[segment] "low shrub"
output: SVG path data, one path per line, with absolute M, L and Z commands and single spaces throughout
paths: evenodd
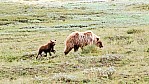
M 88 76 L 97 77 L 101 78 L 102 77 L 111 78 L 112 76 L 115 72 L 116 71 L 114 67 L 103 68 L 95 67 L 94 68 L 86 69 L 84 69 L 83 74 L 87 75 Z
M 52 79 L 53 81 L 57 81 L 70 82 L 77 82 L 77 77 L 72 75 L 68 75 L 64 73 L 57 73 L 59 74 L 55 74 Z
M 149 48 L 148 47 L 147 52 L 149 52 Z
M 85 64 L 85 67 L 94 66 L 108 66 L 113 65 L 111 66 L 118 65 L 116 63 L 123 60 L 124 57 L 122 55 L 118 54 L 106 54 L 108 55 L 98 56 L 92 56 L 78 57 L 77 59 L 78 63 Z
M 107 40 L 107 42 L 111 44 L 112 43 L 120 45 L 126 45 L 131 44 L 134 40 L 131 36 L 127 36 L 123 35 L 125 36 L 121 35 L 116 35 L 114 36 L 107 36 L 103 38 L 106 40 Z
M 85 47 L 84 47 L 82 52 L 80 53 L 84 54 L 93 53 L 97 53 L 98 51 L 97 46 L 93 45 L 89 45 Z
M 127 40 L 131 38 L 130 36 L 126 36 L 116 35 L 114 36 L 108 36 L 103 39 L 107 39 L 112 41 L 119 40 Z
M 142 10 L 149 10 L 149 4 L 137 4 L 139 5 L 135 5 L 134 4 L 133 9 Z
M 131 30 L 127 30 L 127 34 L 132 34 L 144 32 L 143 30 L 139 29 L 129 29 Z

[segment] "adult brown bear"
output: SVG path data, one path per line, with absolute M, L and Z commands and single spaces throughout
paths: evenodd
M 101 48 L 102 46 L 103 48 L 102 41 L 101 43 L 100 38 L 91 31 L 80 32 L 76 31 L 77 32 L 72 32 L 66 39 L 65 43 L 65 47 L 64 52 L 66 56 L 74 47 L 74 52 L 78 51 L 79 47 L 80 47 L 82 50 L 84 46 L 88 45 L 92 45 L 93 44 Z
M 37 59 L 39 55 L 42 56 L 42 52 L 44 52 L 46 55 L 44 56 L 48 56 L 47 55 L 48 52 L 51 57 L 51 52 L 55 53 L 56 51 L 54 49 L 54 45 L 55 47 L 56 40 L 50 40 L 50 42 L 45 45 L 41 46 L 39 49 L 38 54 L 36 58 Z

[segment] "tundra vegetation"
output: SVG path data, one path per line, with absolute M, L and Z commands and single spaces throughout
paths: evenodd
M 57 4 L 49 5 L 45 3 L 45 5 L 41 4 L 29 4 L 17 2 L 0 2 L 0 83 L 11 84 L 35 84 L 42 83 L 40 84 L 71 83 L 76 83 L 81 84 L 85 83 L 94 84 L 100 83 L 105 84 L 149 84 L 149 3 L 145 0 L 141 0 L 137 2 L 136 0 L 127 0 L 127 2 L 112 1 L 110 2 L 79 2 L 73 3 L 76 1 L 66 3 L 67 1 L 62 4 Z M 82 52 L 80 48 L 78 52 L 71 51 L 66 57 L 63 52 L 64 48 L 64 43 L 65 39 L 71 32 L 78 31 L 85 31 L 88 30 L 92 30 L 96 35 L 100 36 L 104 47 L 101 49 L 93 45 L 91 46 L 86 46 Z M 37 60 L 35 59 L 37 55 L 39 47 L 47 42 L 51 39 L 56 39 L 57 41 L 55 47 L 56 53 L 51 56 L 43 57 Z M 31 0 L 26 0 L 27 3 Z

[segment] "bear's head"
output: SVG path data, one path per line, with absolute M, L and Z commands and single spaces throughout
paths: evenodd
M 100 42 L 99 38 L 95 38 L 97 39 L 96 43 L 96 47 L 97 46 L 101 48 L 103 47 L 103 45 L 101 41 Z
M 56 40 L 49 40 L 51 41 L 47 44 L 48 48 L 48 49 L 55 46 L 56 42 Z
M 56 44 L 56 40 L 50 40 L 50 44 L 54 46 Z

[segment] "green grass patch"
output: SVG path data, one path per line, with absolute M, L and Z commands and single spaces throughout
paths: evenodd
M 98 53 L 99 51 L 96 45 L 89 45 L 85 47 L 84 47 L 81 53 L 83 54 L 94 53 Z
M 84 3 L 82 2 L 72 3 L 74 2 L 64 3 L 62 2 L 61 6 L 52 7 L 59 4 L 49 5 L 36 5 L 32 4 L 32 5 L 22 3 L 0 2 L 0 66 L 0 83 L 13 84 L 19 83 L 26 84 L 30 83 L 34 84 L 39 83 L 45 84 L 50 83 L 64 83 L 77 83 L 81 84 L 85 83 L 96 84 L 123 84 L 127 83 L 134 84 L 138 83 L 141 84 L 148 83 L 148 68 L 149 60 L 148 56 L 149 49 L 147 45 L 149 44 L 148 33 L 148 21 L 149 23 L 148 14 L 148 4 L 144 4 L 136 2 L 128 3 L 120 2 L 122 3 L 108 2 L 88 2 Z M 64 55 L 65 40 L 69 34 L 75 31 L 85 31 L 87 30 L 92 30 L 96 35 L 100 36 L 101 40 L 103 43 L 103 48 L 100 48 L 94 45 L 85 46 L 83 50 L 79 49 L 77 52 L 71 51 L 68 55 Z M 35 59 L 38 52 L 39 47 L 47 43 L 52 39 L 56 39 L 57 41 L 55 47 L 56 53 L 46 57 L 41 57 L 41 59 Z M 115 67 L 116 71 L 110 78 L 109 74 L 108 69 L 103 69 L 106 68 L 111 67 L 111 66 Z M 128 10 L 128 6 L 139 6 L 138 9 L 140 10 Z M 104 72 L 100 74 L 100 70 Z

